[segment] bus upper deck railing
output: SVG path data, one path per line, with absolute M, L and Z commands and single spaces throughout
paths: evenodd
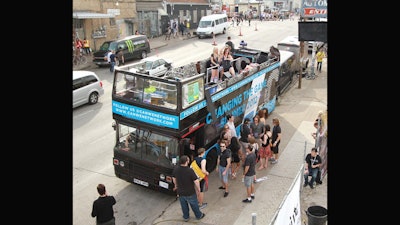
M 203 78 L 204 88 L 205 93 L 212 95 L 217 92 L 223 90 L 244 79 L 244 78 L 279 62 L 279 56 L 270 55 L 264 56 L 268 53 L 261 52 L 265 55 L 261 58 L 254 57 L 255 52 L 247 50 L 239 52 L 237 57 L 232 62 L 235 69 L 235 75 L 225 77 L 216 83 L 210 81 L 211 74 L 211 70 L 218 66 L 207 67 L 209 58 L 195 63 L 193 62 L 180 67 L 173 68 L 160 76 L 153 76 L 129 71 L 135 65 L 126 65 L 116 68 L 116 91 L 115 95 L 132 102 L 137 102 L 154 105 L 168 109 L 173 110 L 177 109 L 180 101 L 184 109 L 192 104 L 190 103 L 183 103 L 182 97 L 178 97 L 178 93 L 182 93 L 182 90 L 177 90 L 195 80 Z M 249 58 L 246 54 L 250 54 Z

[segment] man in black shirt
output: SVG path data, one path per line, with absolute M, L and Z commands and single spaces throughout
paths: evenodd
M 239 141 L 241 142 L 242 146 L 243 155 L 245 155 L 246 152 L 245 151 L 248 145 L 249 145 L 249 140 L 248 140 L 250 133 L 251 135 L 250 126 L 250 121 L 252 121 L 248 118 L 245 118 L 245 119 L 240 129 L 240 136 L 241 134 Z
M 244 184 L 246 188 L 247 195 L 247 199 L 242 200 L 242 202 L 247 203 L 251 203 L 255 196 L 254 191 L 255 193 L 254 184 L 254 177 L 256 173 L 255 170 L 256 160 L 256 156 L 254 152 L 252 150 L 252 146 L 248 145 L 246 149 L 246 156 L 243 175 L 244 175 Z
M 115 225 L 115 220 L 113 207 L 116 203 L 115 197 L 107 195 L 106 191 L 105 186 L 104 184 L 98 184 L 97 189 L 97 190 L 99 194 L 100 195 L 98 199 L 93 202 L 93 206 L 91 215 L 92 217 L 96 217 L 96 225 Z
M 197 196 L 196 191 L 200 192 L 200 186 L 198 178 L 194 171 L 188 166 L 190 160 L 188 156 L 184 155 L 178 160 L 180 165 L 174 168 L 173 173 L 173 182 L 175 186 L 174 188 L 177 192 L 179 199 L 183 215 L 184 220 L 186 223 L 189 219 L 189 204 L 196 218 L 196 219 L 200 220 L 206 215 L 201 212 L 199 208 Z
M 304 185 L 302 186 L 306 187 L 308 185 L 311 187 L 309 188 L 314 188 L 314 181 L 316 181 L 317 176 L 322 162 L 322 158 L 317 154 L 317 148 L 313 147 L 311 150 L 311 153 L 308 153 L 305 159 L 305 163 L 304 180 Z M 310 176 L 312 177 L 309 183 L 308 178 Z

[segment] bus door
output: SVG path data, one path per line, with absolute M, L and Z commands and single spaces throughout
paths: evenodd
M 198 155 L 197 150 L 202 147 L 206 149 L 205 156 L 207 161 L 206 166 L 206 170 L 210 173 L 214 171 L 216 167 L 217 162 L 218 152 L 219 150 L 217 146 L 218 142 L 210 147 L 208 148 L 202 146 L 208 146 L 207 143 L 208 138 L 206 137 L 207 133 L 205 128 L 211 126 L 203 126 L 198 129 L 192 132 L 183 138 L 180 143 L 181 149 L 183 149 L 183 154 L 188 155 L 191 159 L 191 161 Z M 213 138 L 220 136 L 215 134 L 213 130 Z

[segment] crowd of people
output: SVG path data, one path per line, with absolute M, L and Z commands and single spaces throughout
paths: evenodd
M 267 123 L 268 113 L 268 109 L 262 109 L 252 118 L 245 118 L 240 127 L 240 139 L 234 126 L 235 116 L 231 115 L 226 115 L 226 121 L 220 133 L 218 144 L 220 149 L 215 170 L 221 183 L 219 189 L 223 191 L 224 198 L 229 196 L 229 181 L 235 179 L 241 175 L 243 184 L 245 188 L 243 203 L 251 203 L 255 198 L 255 189 L 254 185 L 257 181 L 256 176 L 257 171 L 267 169 L 269 163 L 274 164 L 278 162 L 279 154 L 279 146 L 282 136 L 279 118 L 272 118 L 272 126 Z M 194 155 L 184 155 L 180 157 L 179 164 L 174 168 L 172 177 L 174 185 L 173 191 L 176 191 L 182 211 L 182 216 L 185 222 L 190 221 L 190 208 L 197 220 L 204 218 L 205 214 L 201 210 L 208 206 L 205 200 L 205 192 L 209 191 L 208 177 L 211 171 L 207 171 L 207 162 L 204 148 L 199 148 L 194 151 Z M 103 184 L 99 184 L 97 188 L 100 197 L 93 204 L 92 217 L 96 217 L 97 224 L 104 224 L 115 225 L 115 220 L 112 207 L 116 202 L 114 197 L 107 194 Z M 309 186 L 314 189 L 315 184 L 321 184 L 320 171 L 322 160 L 318 153 L 317 147 L 312 147 L 311 152 L 307 154 L 304 160 L 305 165 L 304 174 L 304 187 Z M 320 120 L 320 113 L 315 121 L 314 127 L 318 128 L 318 124 Z M 315 138 L 315 133 L 310 134 Z M 258 168 L 255 166 L 259 164 Z
M 171 36 L 174 38 L 178 38 L 179 34 L 179 33 L 183 36 L 188 34 L 189 33 L 190 26 L 190 22 L 186 20 L 181 20 L 179 23 L 177 18 L 173 20 L 169 21 L 166 25 L 164 29 L 165 36 L 165 40 L 170 40 Z

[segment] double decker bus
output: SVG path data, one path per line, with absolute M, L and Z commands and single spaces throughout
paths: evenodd
M 113 127 L 115 131 L 115 142 L 113 160 L 115 175 L 119 178 L 129 182 L 172 195 L 177 194 L 173 190 L 172 171 L 179 162 L 179 157 L 186 154 L 192 158 L 197 156 L 197 149 L 202 147 L 206 149 L 207 171 L 215 171 L 219 149 L 218 140 L 224 125 L 227 121 L 226 116 L 229 114 L 234 116 L 235 120 L 236 133 L 240 135 L 240 127 L 246 117 L 252 119 L 260 109 L 266 108 L 270 114 L 274 110 L 277 97 L 277 83 L 279 78 L 280 56 L 272 53 L 255 49 L 242 48 L 235 50 L 233 63 L 235 70 L 234 77 L 227 74 L 221 82 L 215 83 L 210 82 L 211 71 L 212 67 L 207 68 L 209 58 L 193 62 L 177 68 L 173 68 L 160 76 L 152 76 L 132 71 L 133 65 L 126 65 L 115 68 L 112 95 L 112 105 Z

